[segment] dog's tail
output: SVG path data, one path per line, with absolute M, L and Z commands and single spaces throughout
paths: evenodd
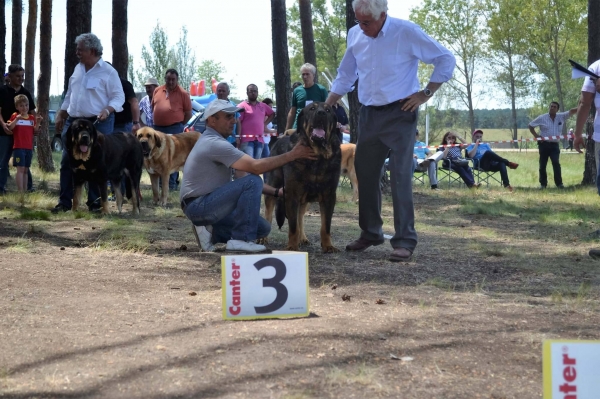
M 283 198 L 278 198 L 277 203 L 276 201 L 275 217 L 278 226 L 280 230 L 285 221 L 286 216 L 285 211 L 284 201 Z

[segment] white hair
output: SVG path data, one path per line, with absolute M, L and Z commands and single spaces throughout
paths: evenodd
M 371 15 L 375 20 L 379 20 L 381 13 L 388 11 L 387 0 L 353 0 L 352 5 L 355 12 L 359 12 L 362 14 Z
M 77 44 L 81 43 L 86 49 L 95 51 L 97 56 L 102 56 L 103 52 L 103 48 L 100 41 L 98 37 L 92 33 L 85 33 L 76 37 L 75 42 Z
M 223 85 L 227 87 L 227 91 L 230 92 L 230 87 L 228 83 L 223 81 L 221 82 L 219 82 L 217 86 L 218 88 L 218 86 Z
M 311 72 L 313 76 L 316 75 L 316 67 L 313 65 L 309 63 L 306 63 L 301 66 L 300 71 L 304 70 L 302 69 L 307 69 Z

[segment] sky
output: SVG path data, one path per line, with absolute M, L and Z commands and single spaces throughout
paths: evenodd
M 227 71 L 223 75 L 224 80 L 232 80 L 238 88 L 231 94 L 238 98 L 245 98 L 245 87 L 251 83 L 257 84 L 260 90 L 266 90 L 265 80 L 273 79 L 270 0 L 172 0 L 176 7 L 168 7 L 169 2 L 152 0 L 128 0 L 128 51 L 134 58 L 134 69 L 141 68 L 141 49 L 145 44 L 147 48 L 150 35 L 158 21 L 165 30 L 173 47 L 178 40 L 181 28 L 184 24 L 188 29 L 188 43 L 195 52 L 197 64 L 206 59 L 211 59 L 221 63 Z M 61 94 L 64 78 L 64 59 L 66 35 L 66 0 L 53 0 L 52 69 L 51 94 Z M 103 58 L 108 61 L 112 61 L 111 39 L 112 31 L 111 27 L 112 19 L 111 2 L 107 0 L 94 0 L 92 14 L 92 32 L 98 36 L 104 48 Z M 421 0 L 388 0 L 389 16 L 407 19 L 411 8 L 421 4 Z M 11 19 L 11 3 L 7 3 L 6 13 L 7 21 L 6 54 L 7 64 L 10 64 Z M 27 2 L 24 2 L 23 29 L 24 42 L 27 20 Z M 35 76 L 36 81 L 40 65 L 36 63 Z M 291 6 L 294 0 L 286 0 L 287 6 Z M 40 50 L 37 44 L 36 53 Z M 39 25 L 37 33 L 39 38 Z

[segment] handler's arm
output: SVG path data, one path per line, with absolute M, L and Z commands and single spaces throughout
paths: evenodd
M 246 154 L 237 161 L 231 165 L 232 168 L 257 175 L 273 170 L 297 159 L 305 158 L 306 159 L 316 159 L 316 156 L 312 148 L 298 143 L 294 147 L 291 151 L 277 156 L 259 159 L 255 159 Z
M 582 91 L 581 94 L 581 98 L 578 107 L 576 122 L 576 125 L 574 133 L 574 147 L 577 152 L 582 152 L 581 148 L 583 145 L 583 140 L 582 135 L 585 124 L 590 112 L 591 105 L 595 97 L 595 93 Z
M 529 125 L 528 127 L 532 135 L 536 138 L 540 137 L 539 136 L 536 132 L 534 127 L 533 127 Z

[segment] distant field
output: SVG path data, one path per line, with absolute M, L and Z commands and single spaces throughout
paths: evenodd
M 506 129 L 482 129 L 484 133 L 483 139 L 487 142 L 492 142 L 512 139 L 512 130 Z M 528 129 L 518 129 L 518 139 L 529 139 L 533 137 Z M 471 141 L 471 137 L 470 132 L 465 131 L 460 129 L 453 130 L 461 135 L 469 142 Z M 438 135 L 440 136 L 430 140 L 430 145 L 436 145 L 440 144 L 442 135 Z M 529 142 L 531 143 L 525 143 L 531 148 L 535 148 L 537 143 Z

